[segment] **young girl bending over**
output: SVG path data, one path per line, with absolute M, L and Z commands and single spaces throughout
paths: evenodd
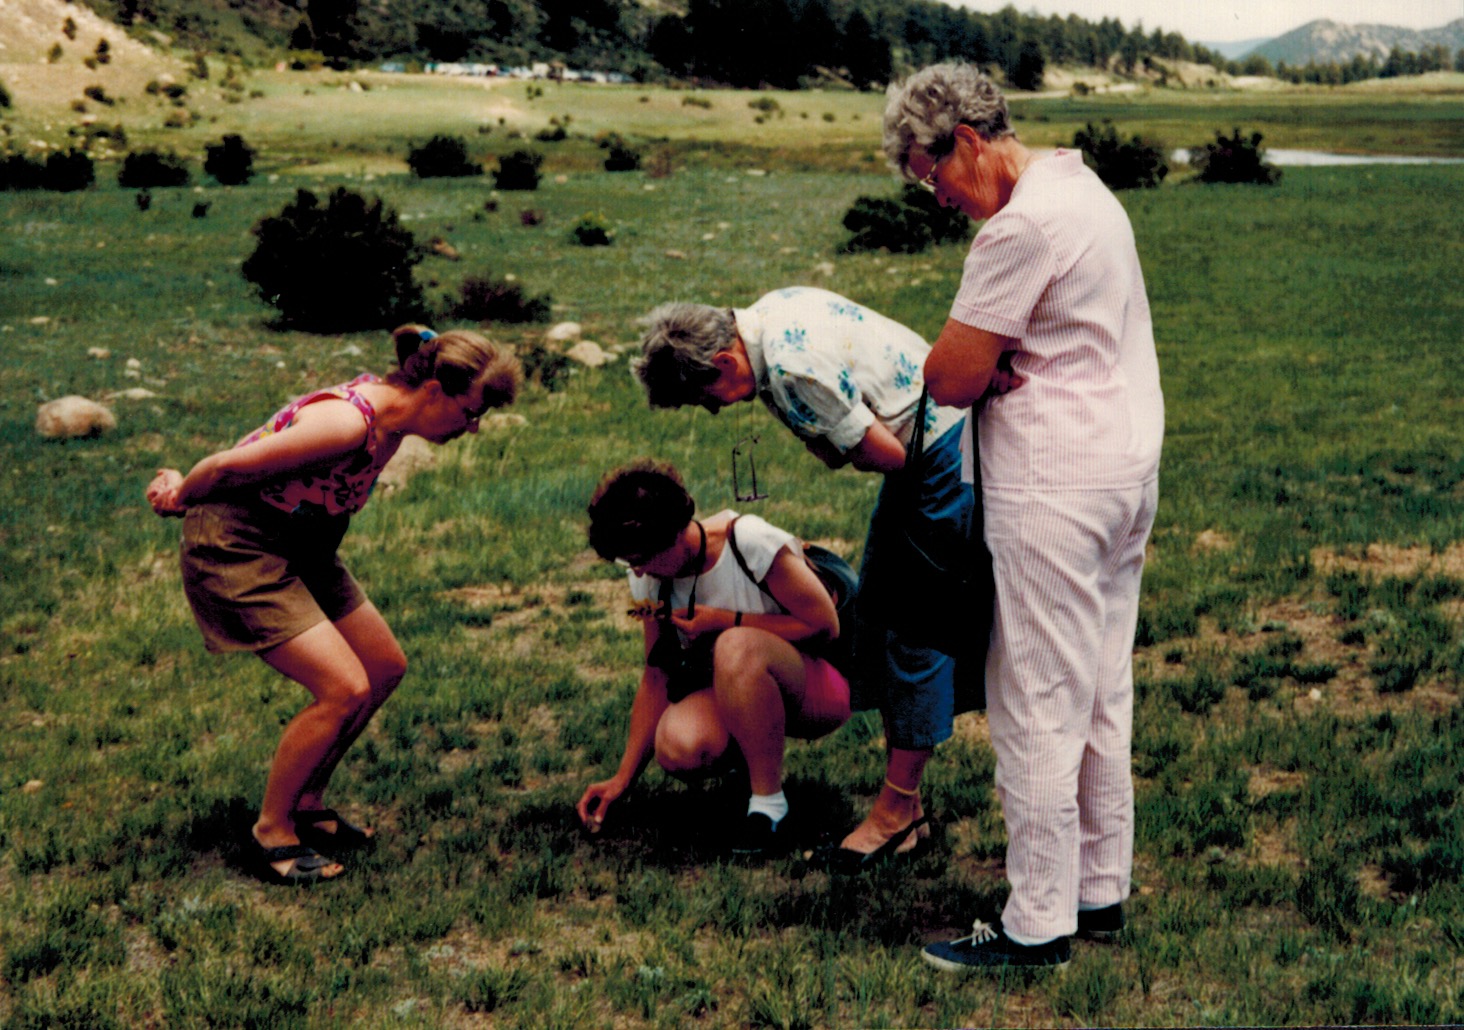
M 591 833 L 599 830 L 609 808 L 632 784 L 652 756 L 671 774 L 686 775 L 724 766 L 739 753 L 751 785 L 747 816 L 732 833 L 731 850 L 745 854 L 766 854 L 786 847 L 790 837 L 782 779 L 785 737 L 816 739 L 841 726 L 850 716 L 848 680 L 817 652 L 818 645 L 837 637 L 840 625 L 832 597 L 806 561 L 797 538 L 758 517 L 725 511 L 700 520 L 693 518 L 695 506 L 673 466 L 644 462 L 613 471 L 601 482 L 589 506 L 591 546 L 604 558 L 628 566 L 632 599 L 644 613 L 645 665 L 631 711 L 628 740 L 616 774 L 587 787 L 578 805 L 579 816 Z
M 145 491 L 158 515 L 184 517 L 181 557 L 184 589 L 209 652 L 253 651 L 275 670 L 305 687 L 314 699 L 286 725 L 269 771 L 263 802 L 252 832 L 251 850 L 260 876 L 278 883 L 297 884 L 332 878 L 345 870 L 327 857 L 373 843 L 373 831 L 355 826 L 324 805 L 326 787 L 339 761 L 405 674 L 406 658 L 387 624 L 335 553 L 352 515 L 364 505 L 381 471 L 409 433 L 439 444 L 476 430 L 484 412 L 511 403 L 523 378 L 517 359 L 476 332 L 405 326 L 393 333 L 399 366 L 384 378 L 370 374 L 307 394 L 279 411 L 234 447 L 208 456 L 186 474 L 163 468 Z

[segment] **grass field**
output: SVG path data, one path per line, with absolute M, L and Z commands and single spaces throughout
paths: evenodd
M 1155 309 L 1169 427 L 1138 642 L 1135 764 L 1139 816 L 1131 933 L 1116 947 L 1081 945 L 1063 974 L 960 981 L 923 966 L 917 947 L 1000 911 L 1004 840 L 983 716 L 966 715 L 927 773 L 926 806 L 940 822 L 935 848 L 912 863 L 845 880 L 809 871 L 796 855 L 756 867 L 730 862 L 701 844 L 738 799 L 649 772 L 598 839 L 580 834 L 571 804 L 618 759 L 641 650 L 621 579 L 584 546 L 583 505 L 602 471 L 638 453 L 675 460 L 707 512 L 731 505 L 730 448 L 757 433 L 762 515 L 857 557 L 876 483 L 823 469 L 761 411 L 649 412 L 620 362 L 575 374 L 560 393 L 531 388 L 516 409 L 527 424 L 492 428 L 438 452 L 437 465 L 367 506 L 342 549 L 410 655 L 408 679 L 340 770 L 334 801 L 382 829 L 383 846 L 328 888 L 293 893 L 258 885 L 236 869 L 233 841 L 258 798 L 276 735 L 302 696 L 253 659 L 206 657 L 180 594 L 174 524 L 149 515 L 140 492 L 158 463 L 184 465 L 229 442 L 306 386 L 386 366 L 385 334 L 323 337 L 277 331 L 238 273 L 256 220 L 278 211 L 300 186 L 347 184 L 388 199 L 421 240 L 441 234 L 464 255 L 419 266 L 435 296 L 467 274 L 513 274 L 607 348 L 634 341 L 634 317 L 675 296 L 735 305 L 790 282 L 824 284 L 933 335 L 960 277 L 961 246 L 910 256 L 842 255 L 839 220 L 855 196 L 895 190 L 874 154 L 877 99 L 780 95 L 786 117 L 757 126 L 743 94 L 717 94 L 709 111 L 630 91 L 534 99 L 535 112 L 574 112 L 573 133 L 612 127 L 676 151 L 669 178 L 598 172 L 587 140 L 551 146 L 541 190 L 489 199 L 487 182 L 415 181 L 396 173 L 404 139 L 485 119 L 416 84 L 359 94 L 279 81 L 302 121 L 245 123 L 242 103 L 180 137 L 198 142 L 241 127 L 276 178 L 233 189 L 158 190 L 147 213 L 108 178 L 85 194 L 0 194 L 0 720 L 0 1026 L 854 1026 L 1416 1023 L 1463 1021 L 1464 631 L 1464 459 L 1460 455 L 1464 237 L 1459 167 L 1290 169 L 1276 189 L 1171 185 L 1126 196 Z M 1176 146 L 1238 123 L 1279 146 L 1401 140 L 1414 152 L 1459 154 L 1457 95 L 1372 98 L 1334 95 L 1021 102 L 1023 134 L 1048 143 L 1105 114 L 1127 130 L 1173 124 Z M 866 714 L 823 743 L 791 747 L 789 791 L 810 838 L 842 831 L 860 816 L 883 772 L 878 722 Z M 31 427 L 38 401 L 75 392 L 100 399 L 139 385 L 156 396 L 115 400 L 119 430 L 96 440 L 42 442 Z M 573 247 L 569 226 L 596 210 L 619 230 L 611 248 Z M 345 106 L 419 89 L 418 104 L 352 122 Z M 528 348 L 543 326 L 491 331 Z

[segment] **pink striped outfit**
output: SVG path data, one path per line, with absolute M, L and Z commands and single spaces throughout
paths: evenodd
M 1016 341 L 1012 364 L 1027 382 L 981 408 L 979 434 L 986 541 L 993 557 L 997 595 L 987 673 L 989 721 L 997 759 L 996 782 L 1008 831 L 1007 875 L 1013 889 L 1001 918 L 1004 930 L 1017 943 L 1034 944 L 1075 933 L 1078 908 L 1103 908 L 1128 897 L 1133 858 L 1133 790 L 1130 768 L 1132 717 L 1132 654 L 1144 549 L 1154 519 L 1164 412 L 1150 312 L 1131 226 L 1123 207 L 1075 152 L 1060 151 L 1032 162 L 1019 178 L 1009 203 L 983 226 L 971 246 L 951 318 Z

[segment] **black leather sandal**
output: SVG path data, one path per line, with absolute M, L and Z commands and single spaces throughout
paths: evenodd
M 333 809 L 297 810 L 291 814 L 298 835 L 302 842 L 330 854 L 338 852 L 367 850 L 375 847 L 375 835 L 345 820 Z M 334 832 L 325 830 L 319 824 L 333 821 L 337 824 Z
M 846 848 L 836 844 L 824 844 L 813 850 L 806 858 L 811 867 L 842 875 L 853 875 L 873 868 L 890 861 L 909 857 L 919 850 L 919 845 L 907 852 L 901 853 L 897 849 L 930 820 L 928 816 L 921 816 L 901 831 L 896 832 L 883 844 L 872 852 L 865 853 Z
M 337 864 L 306 845 L 300 844 L 268 847 L 261 844 L 251 836 L 252 848 L 251 863 L 255 874 L 264 881 L 282 886 L 299 886 L 333 879 L 340 874 L 324 874 L 326 868 Z M 287 872 L 280 872 L 273 864 L 285 861 L 293 861 Z

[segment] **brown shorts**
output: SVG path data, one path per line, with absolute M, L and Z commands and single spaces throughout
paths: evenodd
M 243 650 L 259 652 L 277 646 L 325 620 L 338 621 L 367 601 L 366 595 L 335 553 L 349 521 L 349 515 L 293 515 L 262 505 L 207 504 L 188 509 L 184 522 L 181 561 L 184 590 L 208 650 L 214 653 Z

